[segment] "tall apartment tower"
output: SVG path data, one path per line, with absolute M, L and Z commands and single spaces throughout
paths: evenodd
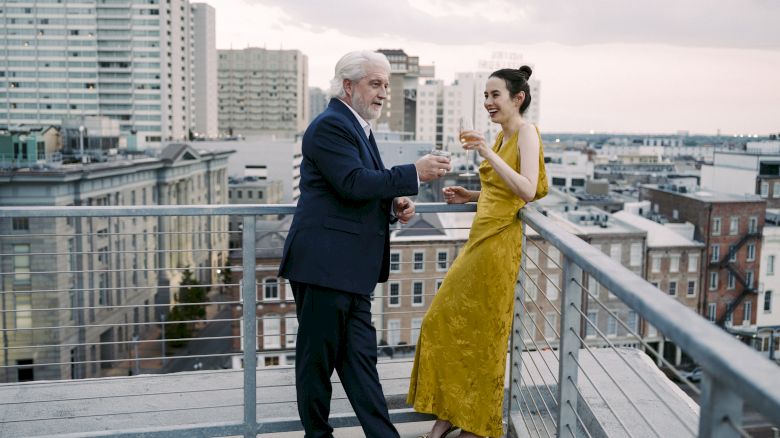
M 389 97 L 377 122 L 380 126 L 386 124 L 390 131 L 416 133 L 416 120 L 418 83 L 420 78 L 433 78 L 435 71 L 433 66 L 419 66 L 419 57 L 407 55 L 402 49 L 379 49 L 378 52 L 385 54 L 391 66 Z
M 0 43 L 4 56 L 0 57 L 0 68 L 7 73 L 7 79 L 0 83 L 0 125 L 59 125 L 63 119 L 88 115 L 103 115 L 119 121 L 122 132 L 136 134 L 139 145 L 170 139 L 185 139 L 193 125 L 193 48 L 194 30 L 191 6 L 189 0 L 149 0 L 142 2 L 130 0 L 94 1 L 74 0 L 61 2 L 22 1 L 4 5 L 0 29 L 4 37 Z
M 760 287 L 758 283 L 762 241 L 761 236 L 766 214 L 766 201 L 755 195 L 737 195 L 720 192 L 704 191 L 689 191 L 686 187 L 643 185 L 640 189 L 640 201 L 649 201 L 651 205 L 651 218 L 676 222 L 687 221 L 695 225 L 694 239 L 705 244 L 701 267 L 704 290 L 699 303 L 699 313 L 739 336 L 755 332 L 757 297 Z
M 217 72 L 216 28 L 215 23 L 215 9 L 210 5 L 203 3 L 194 3 L 192 7 L 195 32 L 194 36 L 195 68 L 194 107 L 194 131 L 199 135 L 211 138 L 218 137 L 218 127 Z
M 304 131 L 308 123 L 309 109 L 308 66 L 307 56 L 297 50 L 269 50 L 262 48 L 247 48 L 242 50 L 219 50 L 218 73 L 219 131 L 230 136 L 236 135 L 259 134 L 274 136 L 291 137 Z

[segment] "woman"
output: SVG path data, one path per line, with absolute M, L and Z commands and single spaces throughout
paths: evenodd
M 522 225 L 516 214 L 526 203 L 544 196 L 547 192 L 541 137 L 536 127 L 523 119 L 522 115 L 531 103 L 528 81 L 532 71 L 527 65 L 517 69 L 503 69 L 492 73 L 486 84 L 484 105 L 492 122 L 503 126 L 492 148 L 487 145 L 483 136 L 477 130 L 461 133 L 469 140 L 462 146 L 468 150 L 476 150 L 483 159 L 480 168 L 481 191 L 470 191 L 458 186 L 443 188 L 446 203 L 479 202 L 467 244 L 455 260 L 423 321 L 418 342 L 407 402 L 420 412 L 436 414 L 437 420 L 427 438 L 441 438 L 457 428 L 462 429 L 459 437 L 502 436 L 502 407 L 507 344 L 512 322 L 514 293 L 521 255 Z

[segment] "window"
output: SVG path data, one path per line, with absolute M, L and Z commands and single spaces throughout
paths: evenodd
M 523 338 L 526 341 L 530 341 L 536 337 L 536 318 L 535 313 L 527 313 L 527 319 L 528 323 L 523 322 L 522 326 Z
M 413 271 L 416 272 L 420 272 L 424 271 L 424 252 L 419 251 L 415 251 L 413 254 L 413 261 L 414 259 L 413 267 Z
M 737 260 L 737 249 L 735 245 L 729 245 L 729 261 L 732 262 L 736 262 Z
M 719 284 L 718 272 L 716 271 L 711 271 L 710 274 L 710 281 L 709 288 L 710 290 L 714 290 L 718 289 L 719 285 L 718 282 Z
M 630 247 L 630 266 L 634 267 L 635 266 L 641 266 L 642 254 L 642 243 L 632 243 Z
M 670 281 L 669 283 L 669 287 L 668 291 L 669 295 L 674 296 L 676 296 L 677 292 L 677 282 L 675 281 Z
M 752 312 L 752 302 L 750 301 L 745 301 L 743 305 L 743 325 L 749 325 L 751 324 Z
M 717 317 L 717 304 L 715 303 L 709 303 L 708 306 L 708 313 L 707 311 L 708 318 L 711 322 L 715 322 Z
M 772 197 L 775 198 L 776 198 L 780 197 L 780 182 L 774 182 L 773 185 Z
M 659 273 L 661 269 L 661 256 L 657 255 L 653 255 L 652 258 L 651 268 L 651 272 L 655 273 Z
M 758 218 L 752 215 L 749 219 L 749 223 L 748 232 L 753 234 L 758 232 L 757 230 Z M 780 192 L 778 192 L 778 196 L 780 196 Z
M 267 301 L 275 301 L 279 300 L 279 295 L 278 278 L 267 278 L 263 280 L 264 300 Z
M 696 293 L 696 281 L 688 281 L 687 286 L 687 296 L 694 296 Z
M 768 276 L 772 276 L 774 275 L 774 271 L 775 255 L 768 255 L 767 260 L 767 270 L 766 275 Z
M 746 261 L 754 261 L 755 259 L 755 243 L 751 243 L 747 245 L 747 257 Z
M 612 244 L 610 247 L 610 257 L 617 262 L 620 263 L 622 262 L 622 245 L 620 244 Z
M 400 283 L 396 282 L 389 283 L 388 304 L 389 307 L 400 307 Z
M 15 231 L 29 231 L 29 219 L 27 218 L 13 218 L 12 223 L 12 229 Z
M 606 335 L 609 337 L 613 337 L 617 336 L 617 323 L 616 318 L 611 315 L 607 315 L 607 331 Z M 615 313 L 614 310 L 613 313 Z
M 598 313 L 595 311 L 589 311 L 587 314 L 587 318 L 592 323 L 586 323 L 585 328 L 586 326 L 586 338 L 591 338 L 596 335 L 596 331 L 594 327 L 598 327 Z
M 532 261 L 531 265 L 528 266 L 530 267 L 537 267 L 538 265 L 539 254 L 539 250 L 535 245 L 531 244 L 530 244 L 526 250 L 526 255 L 528 259 Z
M 712 223 L 712 235 L 720 235 L 721 233 L 721 218 L 719 217 L 714 217 Z
M 731 216 L 730 218 L 729 229 L 729 233 L 730 235 L 734 235 L 738 234 L 739 230 L 739 217 L 737 216 Z
M 670 256 L 670 265 L 669 272 L 674 273 L 680 272 L 679 271 L 680 254 L 673 254 L 671 255 Z
M 768 197 L 769 186 L 768 182 L 762 182 L 760 186 L 760 196 L 765 198 Z
M 638 327 L 638 319 L 636 311 L 630 310 L 628 313 L 627 325 L 631 333 L 637 333 Z
M 388 320 L 388 338 L 387 342 L 389 346 L 395 346 L 399 345 L 400 341 L 400 334 L 401 324 L 400 320 L 396 319 Z
M 718 262 L 720 259 L 720 245 L 715 244 L 711 246 L 712 251 L 711 256 L 711 261 L 714 262 Z
M 14 284 L 30 284 L 30 244 L 19 244 L 17 245 L 13 245 L 13 250 L 14 256 L 13 260 L 14 266 Z
M 546 294 L 549 300 L 553 301 L 558 299 L 558 290 L 557 288 L 560 283 L 560 274 L 550 274 L 546 282 Z
M 265 357 L 264 358 L 264 366 L 276 366 L 280 365 L 280 360 L 279 356 L 267 356 Z
M 538 287 L 537 287 L 539 279 L 539 275 L 533 275 L 528 277 L 525 286 L 525 300 L 528 302 L 537 300 Z
M 15 325 L 16 329 L 28 329 L 32 327 L 31 295 L 28 293 L 20 293 L 16 292 L 14 295 L 14 307 L 16 311 L 12 314 L 15 319 Z
M 413 318 L 411 321 L 410 344 L 411 345 L 416 345 L 418 340 L 422 323 L 422 318 Z
M 765 313 L 771 313 L 772 301 L 772 293 L 774 293 L 770 290 L 764 291 L 763 309 Z
M 440 288 L 443 283 L 443 279 L 436 279 L 436 283 L 435 285 L 436 291 L 434 292 L 438 292 Z
M 752 289 L 753 287 L 754 275 L 753 271 L 747 271 L 746 274 L 746 278 L 745 280 L 747 288 Z
M 416 306 L 415 307 L 424 305 L 424 293 L 423 282 L 419 281 L 414 281 L 413 285 L 412 306 Z
M 555 268 L 559 266 L 560 262 L 560 253 L 558 249 L 554 247 L 550 246 L 548 250 L 548 254 L 547 268 Z
M 438 251 L 437 252 L 437 261 L 436 270 L 439 271 L 446 271 L 448 266 L 448 252 L 445 250 L 440 250 Z
M 288 313 L 285 317 L 285 343 L 287 347 L 295 347 L 297 339 L 298 323 L 296 313 Z
M 268 314 L 263 317 L 263 345 L 264 349 L 281 348 L 281 342 L 280 318 L 274 314 Z
M 697 254 L 689 254 L 688 257 L 688 272 L 694 273 L 698 271 L 699 255 Z
M 401 272 L 401 266 L 400 268 L 401 260 L 401 253 L 397 251 L 390 251 L 390 266 L 389 268 L 390 272 L 397 273 Z
M 555 329 L 558 325 L 557 318 L 557 314 L 553 312 L 547 312 L 546 315 L 547 320 L 545 323 L 545 328 L 544 332 L 545 338 L 550 339 L 554 339 L 556 336 L 556 331 Z
M 729 271 L 727 279 L 727 289 L 732 290 L 730 289 L 735 289 L 736 285 L 736 278 L 733 273 Z

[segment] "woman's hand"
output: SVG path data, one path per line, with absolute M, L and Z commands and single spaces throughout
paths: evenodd
M 466 142 L 461 144 L 464 150 L 475 150 L 481 157 L 485 158 L 487 153 L 491 151 L 491 149 L 486 143 L 484 135 L 480 132 L 475 130 L 471 130 L 467 131 L 460 132 L 460 138 L 466 140 Z
M 461 186 L 449 186 L 442 189 L 445 201 L 449 204 L 462 204 L 471 201 L 472 196 L 470 191 Z

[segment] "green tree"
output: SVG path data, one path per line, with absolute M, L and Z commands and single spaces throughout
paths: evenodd
M 207 292 L 193 276 L 193 272 L 186 268 L 182 275 L 182 281 L 180 285 L 179 292 L 175 297 L 177 302 L 169 315 L 169 319 L 172 323 L 168 327 L 167 337 L 172 340 L 170 344 L 173 347 L 179 347 L 184 345 L 184 341 L 177 341 L 179 339 L 192 337 L 194 321 L 205 318 L 206 314 L 205 304 L 207 301 Z

